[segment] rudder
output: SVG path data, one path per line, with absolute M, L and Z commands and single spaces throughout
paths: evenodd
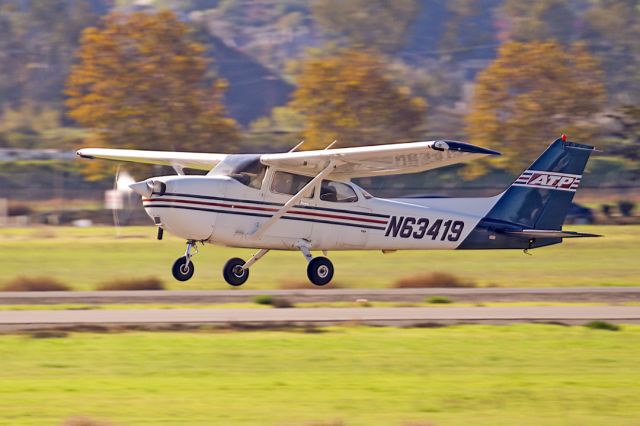
M 584 170 L 590 155 L 594 150 L 593 146 L 563 141 L 564 137 L 554 141 L 535 162 L 516 179 L 486 216 L 487 220 L 504 222 L 532 229 L 560 230 L 579 184 Z

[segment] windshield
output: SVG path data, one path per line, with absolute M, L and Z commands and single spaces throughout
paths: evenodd
M 208 175 L 215 176 L 228 176 L 247 186 L 257 189 L 261 188 L 262 182 L 266 172 L 266 166 L 260 162 L 260 155 L 229 155 L 208 173 Z

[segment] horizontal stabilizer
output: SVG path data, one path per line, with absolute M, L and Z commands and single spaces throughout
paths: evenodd
M 591 237 L 601 237 L 601 235 L 596 234 L 573 232 L 569 231 L 553 230 L 525 229 L 524 230 L 510 231 L 505 231 L 506 234 L 519 237 L 528 238 L 568 238 Z

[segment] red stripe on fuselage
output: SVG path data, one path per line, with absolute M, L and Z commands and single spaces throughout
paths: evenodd
M 276 212 L 280 209 L 265 207 L 259 207 L 210 202 L 196 201 L 183 200 L 167 198 L 145 198 L 142 203 L 155 202 L 171 202 L 189 204 L 202 205 L 239 209 L 272 212 Z M 358 218 L 340 215 L 295 210 L 291 210 L 287 214 L 295 214 L 305 216 L 309 216 L 358 221 L 369 223 L 387 224 L 387 220 L 381 220 L 365 218 Z M 359 214 L 354 211 L 354 215 Z M 153 205 L 149 205 L 149 207 L 153 207 Z

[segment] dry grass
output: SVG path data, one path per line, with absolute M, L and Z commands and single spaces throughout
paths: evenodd
M 336 289 L 345 288 L 339 283 L 335 282 L 331 282 L 324 286 L 314 286 L 311 282 L 307 281 L 295 280 L 285 280 L 280 283 L 279 288 L 288 290 L 303 289 L 309 290 L 310 289 Z
M 155 277 L 147 277 L 145 278 L 141 278 L 119 279 L 106 282 L 98 286 L 96 289 L 102 291 L 119 291 L 152 290 L 165 290 L 164 283 L 159 279 Z
M 393 287 L 398 288 L 465 288 L 476 287 L 473 282 L 466 281 L 452 274 L 444 272 L 433 272 L 431 273 L 421 274 L 404 277 L 394 283 Z
M 4 291 L 43 291 L 41 292 L 50 291 L 71 291 L 70 287 L 50 277 L 18 277 L 6 284 L 1 290 Z

